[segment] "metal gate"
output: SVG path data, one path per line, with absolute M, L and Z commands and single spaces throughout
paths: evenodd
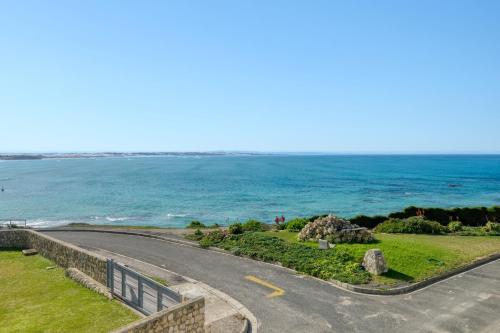
M 149 315 L 158 311 L 165 309 L 182 302 L 182 296 L 178 293 L 163 285 L 141 274 L 134 271 L 129 268 L 115 262 L 111 259 L 107 260 L 107 281 L 108 287 L 113 294 L 134 308 L 146 315 Z

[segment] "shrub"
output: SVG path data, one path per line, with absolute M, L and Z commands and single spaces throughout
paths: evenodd
M 459 221 L 451 221 L 448 225 L 448 230 L 451 232 L 455 232 L 462 231 L 463 227 L 462 223 Z
M 372 217 L 364 215 L 359 215 L 354 218 L 350 219 L 351 223 L 357 224 L 361 227 L 365 227 L 371 229 L 375 228 L 377 225 L 387 220 L 387 216 L 374 216 Z
M 200 247 L 204 248 L 208 248 L 208 247 L 212 246 L 212 244 L 208 239 L 204 238 L 202 238 L 199 242 Z
M 399 212 L 394 212 L 388 215 L 388 217 L 382 216 L 373 216 L 373 217 L 362 215 L 357 216 L 350 221 L 362 227 L 373 228 L 391 218 L 403 219 L 416 216 L 422 214 L 426 219 L 438 222 L 444 226 L 448 225 L 449 221 L 453 221 L 458 220 L 462 222 L 463 226 L 483 226 L 489 221 L 500 221 L 500 206 L 486 207 L 474 207 L 452 208 L 448 209 L 444 208 L 426 208 L 411 206 Z
M 297 232 L 301 231 L 309 222 L 309 220 L 305 218 L 296 218 L 286 223 L 285 229 L 290 231 Z
M 185 236 L 186 239 L 198 241 L 202 239 L 204 237 L 204 233 L 199 229 L 195 229 L 197 230 L 192 234 L 189 234 Z
M 281 223 L 275 224 L 275 228 L 277 228 L 274 230 L 285 230 L 287 226 L 288 222 L 283 222 L 285 223 Z
M 484 227 L 484 230 L 487 232 L 496 232 L 496 233 L 500 232 L 500 223 L 496 223 L 494 222 L 488 221 Z
M 442 233 L 446 230 L 442 225 L 437 222 L 427 220 L 421 217 L 414 216 L 409 218 L 405 219 L 392 218 L 378 225 L 375 229 L 376 232 L 387 233 L 401 233 L 424 234 L 438 234 Z
M 243 231 L 264 231 L 265 229 L 265 224 L 259 221 L 255 220 L 248 220 L 248 221 L 241 225 L 243 229 Z
M 464 226 L 462 230 L 457 232 L 458 235 L 465 236 L 500 236 L 500 232 L 492 231 L 487 231 L 485 227 L 472 227 Z
M 220 228 L 221 226 L 217 223 L 215 223 L 211 225 L 210 224 L 209 228 Z
M 417 215 L 417 211 L 422 211 L 427 219 L 436 221 L 443 225 L 447 225 L 450 220 L 460 220 L 464 226 L 484 226 L 489 221 L 494 220 L 500 220 L 500 206 L 494 206 L 489 208 L 485 207 L 469 207 L 445 209 L 441 208 L 424 208 L 411 206 L 406 208 L 401 212 L 391 213 L 388 218 L 406 218 Z
M 220 230 L 216 230 L 208 232 L 205 236 L 205 237 L 215 243 L 217 243 L 223 241 L 228 235 L 227 236 L 227 232 L 224 231 L 219 229 Z
M 244 232 L 243 227 L 241 223 L 236 223 L 229 225 L 228 230 L 230 234 L 242 234 Z
M 199 221 L 194 220 L 187 226 L 185 227 L 188 228 L 197 229 L 202 228 L 206 228 L 206 225 L 205 225 Z

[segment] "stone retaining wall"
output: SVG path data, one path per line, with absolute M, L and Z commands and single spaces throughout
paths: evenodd
M 23 230 L 13 230 L 10 229 L 6 230 L 0 230 L 0 248 L 8 248 L 25 249 L 29 248 L 28 238 L 28 234 Z
M 20 249 L 33 248 L 37 250 L 41 255 L 53 261 L 58 265 L 64 268 L 75 268 L 90 277 L 105 286 L 107 279 L 107 263 L 106 258 L 90 252 L 65 242 L 32 230 L 22 229 L 10 229 L 8 230 L 0 230 L 0 248 L 16 248 Z M 153 332 L 157 333 L 162 332 L 169 333 L 194 332 L 192 333 L 204 332 L 204 322 L 205 302 L 203 296 L 195 299 L 187 301 L 151 315 L 115 331 L 115 333 L 148 333 Z
M 146 333 L 150 332 L 167 333 L 182 333 L 186 332 L 193 333 L 200 333 L 204 332 L 204 311 L 205 304 L 203 296 L 196 298 L 156 313 L 145 318 L 137 321 L 117 330 L 116 330 L 111 333 Z
M 32 230 L 20 229 L 14 230 L 0 230 L 0 248 L 34 248 L 43 256 L 53 261 L 58 265 L 64 268 L 76 268 L 100 283 L 106 286 L 107 280 L 106 258 L 77 247 L 73 245 Z

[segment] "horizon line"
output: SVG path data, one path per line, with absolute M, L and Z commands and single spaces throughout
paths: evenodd
M 445 151 L 370 151 L 270 151 L 248 150 L 201 150 L 171 151 L 149 150 L 135 151 L 117 150 L 87 151 L 84 150 L 80 151 L 40 151 L 10 152 L 8 151 L 0 152 L 0 155 L 55 155 L 59 154 L 62 155 L 79 154 L 83 155 L 100 154 L 133 154 L 137 155 L 188 154 L 244 154 L 267 155 L 500 155 L 500 152 L 489 152 L 465 151 L 461 152 Z

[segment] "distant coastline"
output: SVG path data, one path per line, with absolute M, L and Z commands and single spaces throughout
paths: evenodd
M 451 157 L 476 156 L 481 157 L 496 156 L 500 156 L 500 153 L 420 153 L 365 153 L 361 152 L 357 153 L 333 152 L 272 152 L 250 151 L 208 151 L 200 152 L 192 151 L 190 152 L 98 152 L 92 153 L 80 152 L 58 153 L 0 153 L 0 160 L 31 160 L 54 159 L 81 159 L 104 158 L 120 158 L 143 157 L 199 157 L 222 156 L 347 156 L 358 157 L 362 156 L 369 157 L 395 157 L 399 156 L 408 157 L 425 157 L 442 156 Z
M 128 153 L 120 152 L 104 152 L 100 153 L 54 153 L 32 154 L 23 153 L 15 154 L 0 154 L 0 160 L 30 160 L 53 159 L 98 158 L 104 158 L 109 157 L 113 158 L 122 157 L 151 157 L 174 156 L 221 156 L 244 155 L 254 156 L 257 155 L 269 155 L 269 154 L 250 152 L 126 152 Z

